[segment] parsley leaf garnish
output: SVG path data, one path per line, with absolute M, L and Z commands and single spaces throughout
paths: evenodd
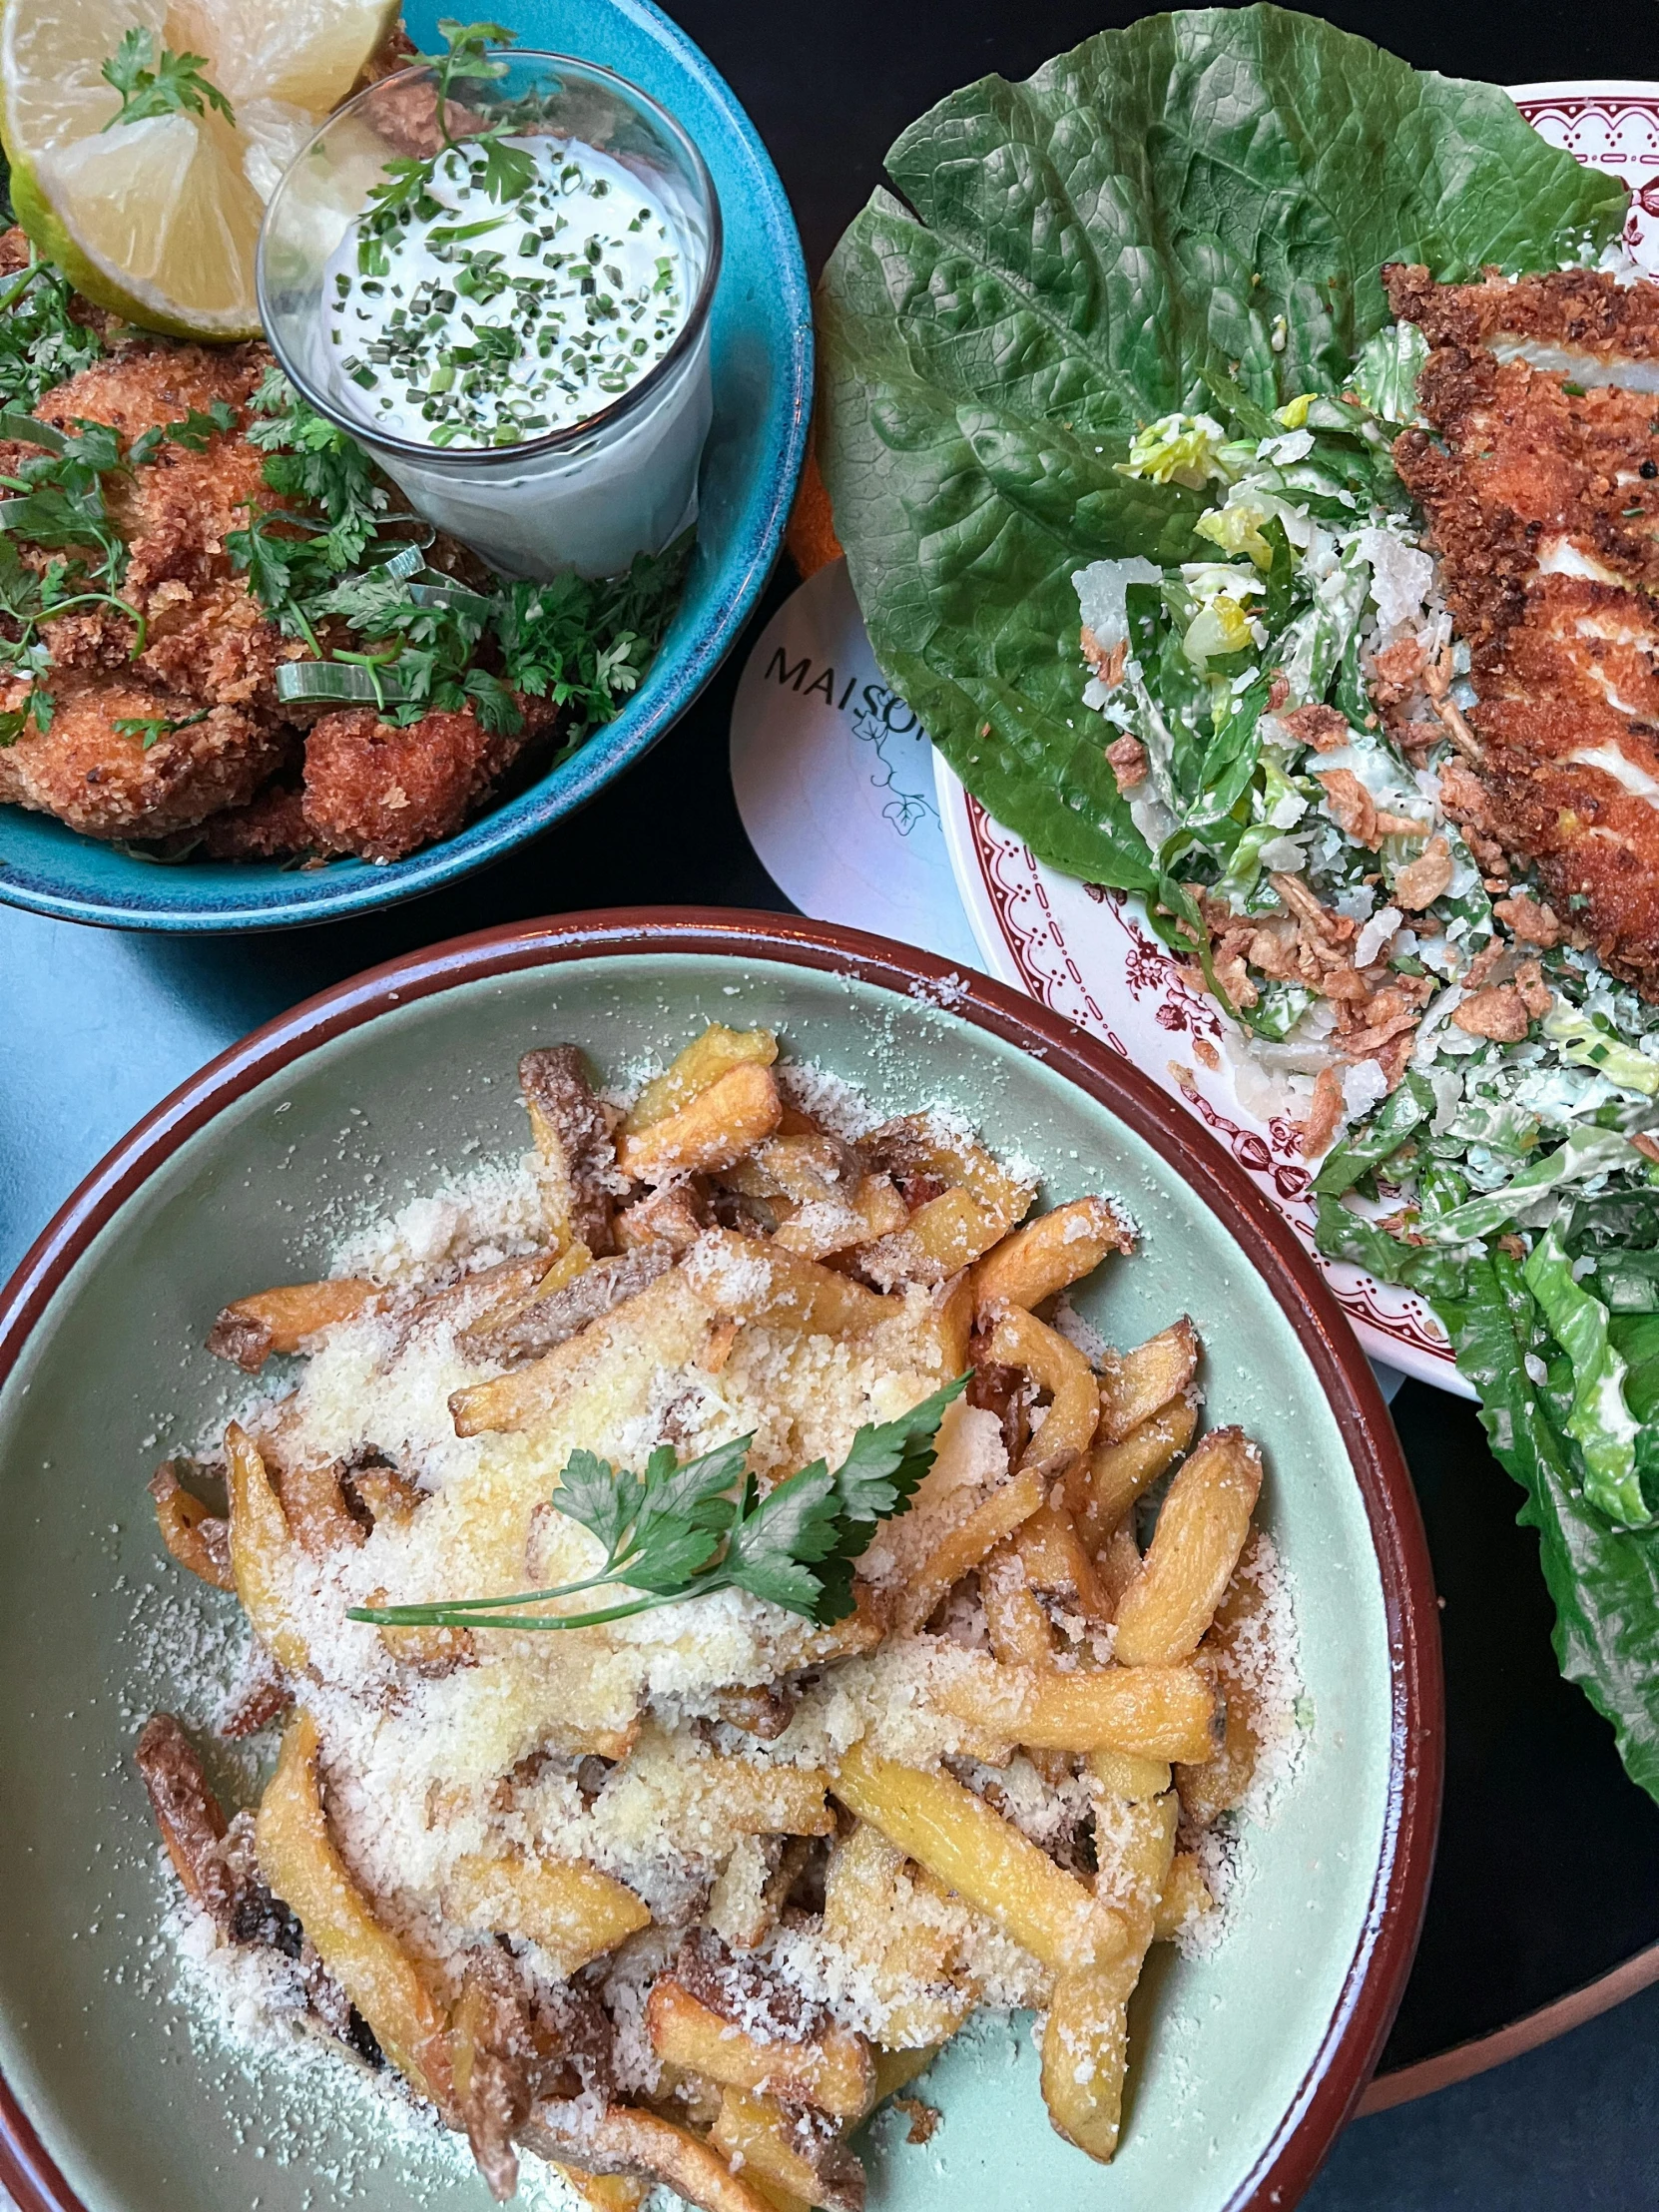
M 141 737 L 146 752 L 165 737 L 206 720 L 210 710 L 202 710 L 179 718 L 159 717 L 115 718 L 111 724 L 116 734 Z
M 0 406 L 14 410 L 31 408 L 46 391 L 96 362 L 105 350 L 97 332 L 74 318 L 69 309 L 75 294 L 66 277 L 53 266 L 34 257 L 32 248 L 30 265 L 0 284 Z
M 101 75 L 121 96 L 121 108 L 103 125 L 104 130 L 174 113 L 204 114 L 206 103 L 234 124 L 236 115 L 227 97 L 203 75 L 208 57 L 160 47 L 155 32 L 136 25 L 125 33 L 115 54 L 102 65 Z
M 820 1458 L 763 1494 L 747 1460 L 753 1435 L 739 1437 L 681 1465 L 668 1445 L 653 1452 L 643 1473 L 616 1469 L 587 1449 L 572 1451 L 551 1502 L 594 1535 L 607 1552 L 600 1571 L 575 1583 L 497 1597 L 412 1606 L 350 1609 L 348 1618 L 384 1626 L 464 1626 L 540 1630 L 586 1628 L 718 1591 L 735 1588 L 826 1626 L 853 1613 L 853 1563 L 869 1543 L 876 1522 L 901 1515 L 934 1459 L 939 1421 L 970 1379 L 963 1374 L 894 1421 L 859 1427 L 844 1462 L 833 1471 Z M 519 1611 L 614 1584 L 645 1592 L 639 1599 L 573 1614 Z

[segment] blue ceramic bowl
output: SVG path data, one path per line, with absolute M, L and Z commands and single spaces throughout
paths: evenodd
M 683 602 L 645 683 L 622 711 L 572 759 L 446 840 L 390 866 L 343 858 L 313 871 L 254 862 L 160 865 L 98 843 L 42 816 L 0 808 L 0 899 L 57 917 L 128 928 L 218 932 L 313 923 L 353 915 L 437 888 L 502 856 L 581 807 L 650 748 L 694 702 L 740 633 L 776 558 L 803 457 L 811 400 L 813 347 L 810 290 L 794 220 L 778 175 L 741 105 L 698 48 L 648 0 L 517 0 L 503 12 L 524 45 L 600 62 L 653 95 L 684 125 L 709 166 L 722 207 L 726 253 L 713 310 L 714 421 L 703 464 L 697 547 Z M 423 47 L 436 43 L 434 0 L 410 0 L 405 21 Z

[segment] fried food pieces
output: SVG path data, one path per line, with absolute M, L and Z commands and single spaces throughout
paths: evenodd
M 40 422 L 72 437 L 87 423 L 115 429 L 124 457 L 139 443 L 139 458 L 100 476 L 104 509 L 127 551 L 118 591 L 38 623 L 50 665 L 39 677 L 53 704 L 47 728 L 27 718 L 14 742 L 0 745 L 0 801 L 52 815 L 76 830 L 111 842 L 176 838 L 195 830 L 210 859 L 348 854 L 392 862 L 461 828 L 521 752 L 559 719 L 549 706 L 522 699 L 523 727 L 510 737 L 484 731 L 472 713 L 432 713 L 405 728 L 388 725 L 369 709 L 325 714 L 277 699 L 277 670 L 309 649 L 272 623 L 233 558 L 233 534 L 248 529 L 251 509 L 282 505 L 264 480 L 265 453 L 249 438 L 250 405 L 272 358 L 262 345 L 209 348 L 131 333 L 103 318 L 108 355 L 44 393 L 34 413 Z M 81 548 L 31 543 L 21 531 L 11 541 L 37 577 Z M 0 475 L 12 477 L 44 448 L 0 439 Z M 0 680 L 0 712 L 18 713 L 32 696 L 28 676 Z M 0 235 L 0 274 L 28 265 L 20 233 Z
M 523 748 L 557 718 L 544 702 L 524 700 L 524 727 L 512 736 L 486 732 L 472 713 L 431 713 L 407 728 L 386 724 L 371 708 L 330 714 L 316 724 L 306 744 L 303 815 L 311 839 L 320 851 L 353 852 L 372 861 L 392 861 L 456 830 Z
M 1383 275 L 1395 315 L 1417 323 L 1432 347 L 1419 386 L 1419 406 L 1432 431 L 1406 430 L 1395 443 L 1395 466 L 1428 518 L 1446 597 L 1469 652 L 1477 702 L 1466 715 L 1473 742 L 1461 811 L 1476 836 L 1535 862 L 1554 907 L 1586 932 L 1605 967 L 1659 998 L 1659 614 L 1651 596 L 1659 586 L 1659 287 L 1579 270 L 1509 280 L 1490 273 L 1476 285 L 1435 285 L 1422 268 L 1390 267 Z

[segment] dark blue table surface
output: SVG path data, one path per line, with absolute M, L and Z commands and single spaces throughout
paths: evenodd
M 573 824 L 473 882 L 361 923 L 272 937 L 202 942 L 87 931 L 0 906 L 0 1279 L 99 1156 L 176 1084 L 238 1036 L 309 993 L 402 950 L 501 922 L 582 907 L 672 902 L 785 907 L 743 835 L 726 777 L 726 728 L 741 650 L 701 704 L 650 760 Z M 1483 2031 L 1587 1979 L 1659 1935 L 1659 1816 L 1618 1774 L 1604 1729 L 1553 1675 L 1531 1541 L 1513 1528 L 1513 1498 L 1465 1409 L 1407 1384 L 1395 1411 L 1422 1495 L 1443 1598 L 1450 1708 L 1447 1815 L 1428 1933 L 1389 2056 L 1399 2064 Z M 1088 32 L 1144 11 L 1087 0 L 670 0 L 745 101 L 784 173 L 815 270 L 878 177 L 884 146 L 930 100 L 987 69 L 1020 76 Z M 1659 1989 L 1496 2072 L 1352 2126 L 1306 2202 L 1319 2212 L 1645 2212 L 1659 2205 Z M 1648 0 L 1352 4 L 1322 11 L 1424 66 L 1512 81 L 1659 75 L 1659 14 Z M 780 577 L 756 621 L 758 628 L 789 586 Z

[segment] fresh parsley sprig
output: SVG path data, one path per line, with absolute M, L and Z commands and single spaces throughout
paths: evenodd
M 680 1465 L 670 1445 L 653 1452 L 643 1473 L 617 1469 L 588 1450 L 572 1451 L 552 1500 L 557 1509 L 591 1531 L 607 1551 L 601 1570 L 577 1582 L 498 1597 L 348 1611 L 349 1618 L 382 1626 L 431 1626 L 553 1630 L 593 1627 L 720 1590 L 739 1589 L 827 1627 L 854 1612 L 853 1563 L 868 1545 L 876 1523 L 902 1514 L 934 1459 L 941 1416 L 969 1382 L 964 1373 L 894 1421 L 859 1427 L 843 1463 L 832 1471 L 821 1457 L 763 1494 L 747 1460 L 753 1435 L 745 1435 Z M 646 1593 L 616 1605 L 573 1613 L 524 1610 L 616 1584 Z
M 209 105 L 234 125 L 236 113 L 226 95 L 204 75 L 208 57 L 190 52 L 175 52 L 160 46 L 156 32 L 135 25 L 125 33 L 114 55 L 102 65 L 101 75 L 121 96 L 121 107 L 101 128 L 108 129 L 174 113 L 204 114 Z
M 194 713 L 176 718 L 163 716 L 147 717 L 114 718 L 112 728 L 116 734 L 141 737 L 146 753 L 165 737 L 207 720 L 211 710 L 203 709 Z
M 444 54 L 420 57 L 435 72 L 438 122 L 446 148 L 464 154 L 470 146 L 484 153 L 484 168 L 480 182 L 487 197 L 500 204 L 519 197 L 533 181 L 536 168 L 529 154 L 504 144 L 505 129 L 472 134 L 466 142 L 457 141 L 451 133 L 448 116 L 451 86 L 458 82 L 494 82 L 505 76 L 508 64 L 490 55 L 489 48 L 516 44 L 517 34 L 499 24 L 486 21 L 463 24 L 456 19 L 440 18 L 437 29 L 447 44 Z
M 52 265 L 40 260 L 32 246 L 30 264 L 0 285 L 0 406 L 23 411 L 33 407 L 45 392 L 101 359 L 105 348 L 97 332 L 69 311 L 76 296 L 67 278 Z

